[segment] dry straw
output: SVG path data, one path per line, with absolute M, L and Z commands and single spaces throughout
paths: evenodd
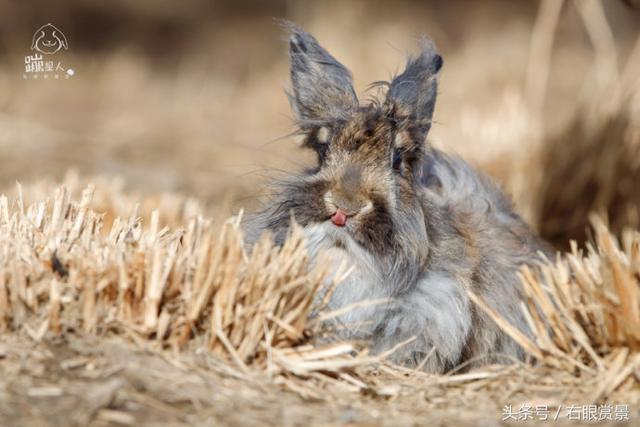
M 427 384 L 451 387 L 501 379 L 511 368 L 491 368 L 439 377 L 388 365 L 384 355 L 369 356 L 348 342 L 314 347 L 308 337 L 315 332 L 314 322 L 309 320 L 314 296 L 333 266 L 320 262 L 309 265 L 300 228 L 295 226 L 283 247 L 275 247 L 267 235 L 248 253 L 245 247 L 238 217 L 231 218 L 218 227 L 200 214 L 176 207 L 164 226 L 157 210 L 143 211 L 122 193 L 116 193 L 112 184 L 100 180 L 80 191 L 78 180 L 56 190 L 54 197 L 38 200 L 33 196 L 46 193 L 39 187 L 17 190 L 14 198 L 0 196 L 0 327 L 5 333 L 25 334 L 37 341 L 82 332 L 98 336 L 117 335 L 184 352 L 204 347 L 246 376 L 262 371 L 303 396 L 319 398 L 322 388 L 329 386 L 353 392 L 368 390 L 379 396 L 394 395 L 409 387 L 421 387 Z M 526 367 L 534 373 L 546 368 L 563 378 L 597 378 L 598 388 L 588 397 L 595 402 L 637 388 L 640 358 L 640 232 L 625 232 L 620 246 L 601 221 L 594 219 L 595 241 L 583 254 L 574 244 L 573 251 L 542 267 L 538 272 L 522 269 L 522 281 L 527 295 L 522 307 L 535 334 L 531 340 L 494 314 L 494 319 L 537 360 L 537 366 Z M 118 200 L 120 204 L 101 214 L 93 210 L 94 200 Z M 131 214 L 123 219 L 114 213 L 131 208 Z M 481 309 L 489 310 L 481 299 L 471 295 Z
M 521 278 L 526 297 L 521 307 L 533 332 L 533 341 L 510 325 L 474 294 L 469 295 L 479 307 L 488 312 L 503 329 L 540 363 L 561 371 L 578 375 L 601 375 L 606 379 L 592 397 L 596 401 L 608 395 L 623 383 L 632 386 L 640 381 L 640 254 L 640 232 L 628 230 L 623 234 L 622 248 L 609 231 L 602 220 L 593 215 L 592 222 L 596 238 L 594 243 L 588 243 L 586 254 L 572 241 L 571 252 L 559 257 L 555 263 L 542 264 L 539 271 L 533 271 L 526 266 L 521 269 Z
M 219 228 L 199 214 L 185 221 L 183 227 L 173 229 L 161 225 L 159 210 L 152 210 L 147 227 L 137 215 L 137 207 L 128 218 L 115 217 L 107 226 L 104 215 L 89 208 L 96 193 L 96 186 L 90 185 L 83 191 L 79 201 L 71 199 L 66 187 L 57 188 L 55 196 L 26 205 L 22 187 L 18 188 L 16 199 L 11 201 L 4 195 L 0 199 L 0 329 L 7 330 L 30 329 L 39 340 L 48 332 L 60 335 L 80 327 L 86 333 L 104 335 L 114 324 L 126 328 L 144 337 L 153 338 L 165 346 L 184 347 L 194 338 L 206 337 L 206 346 L 213 352 L 228 358 L 244 371 L 252 364 L 268 368 L 272 372 L 282 369 L 299 372 L 338 368 L 355 363 L 351 357 L 344 357 L 354 350 L 350 344 L 312 350 L 308 347 L 297 347 L 304 341 L 313 298 L 320 284 L 326 281 L 329 266 L 325 264 L 309 267 L 301 230 L 295 225 L 283 247 L 275 247 L 269 235 L 264 236 L 248 254 L 244 246 L 239 216 L 229 219 Z M 99 189 L 100 199 L 113 190 L 109 185 Z

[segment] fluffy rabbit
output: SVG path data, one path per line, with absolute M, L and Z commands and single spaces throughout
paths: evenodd
M 514 211 L 511 202 L 489 178 L 477 172 L 460 158 L 440 152 L 425 142 L 431 124 L 437 92 L 437 80 L 443 61 L 431 40 L 421 39 L 419 55 L 409 59 L 404 71 L 388 83 L 382 83 L 385 98 L 361 106 L 353 89 L 351 73 L 315 41 L 314 37 L 293 24 L 288 24 L 292 88 L 289 97 L 306 145 L 317 153 L 317 165 L 305 173 L 277 184 L 269 206 L 249 220 L 249 241 L 270 229 L 278 243 L 283 241 L 293 218 L 304 228 L 312 257 L 323 251 L 338 264 L 346 260 L 354 270 L 332 293 L 327 308 L 333 310 L 352 305 L 357 306 L 335 318 L 337 338 L 363 341 L 377 354 L 415 337 L 390 355 L 393 362 L 441 373 L 457 366 L 524 358 L 523 350 L 466 296 L 468 288 L 524 333 L 530 334 L 519 307 L 522 292 L 517 275 L 520 265 L 539 261 L 538 251 L 548 251 L 546 246 Z M 375 304 L 356 304 L 374 299 Z

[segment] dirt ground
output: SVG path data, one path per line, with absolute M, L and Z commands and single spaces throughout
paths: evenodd
M 343 425 L 400 426 L 487 426 L 520 425 L 521 421 L 502 421 L 505 401 L 516 407 L 522 402 L 584 402 L 585 387 L 595 388 L 602 379 L 576 380 L 573 391 L 563 382 L 566 378 L 553 378 L 543 370 L 497 367 L 474 378 L 472 371 L 467 378 L 442 384 L 442 377 L 434 376 L 418 384 L 397 379 L 393 397 L 348 392 L 336 388 L 320 398 L 304 398 L 257 371 L 244 376 L 204 350 L 176 354 L 154 348 L 153 343 L 132 343 L 119 338 L 98 339 L 92 336 L 67 335 L 58 339 L 47 339 L 37 343 L 28 338 L 11 337 L 0 346 L 0 371 L 0 426 L 184 426 L 205 425 L 308 426 Z M 563 412 L 552 425 L 593 425 L 593 423 L 570 421 Z M 631 420 L 639 417 L 638 402 L 625 401 L 632 407 Z M 598 425 L 634 425 L 628 421 L 608 421 Z

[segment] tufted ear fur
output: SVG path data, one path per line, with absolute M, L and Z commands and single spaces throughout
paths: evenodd
M 343 117 L 349 110 L 357 108 L 358 100 L 354 90 L 350 71 L 319 45 L 315 38 L 294 24 L 286 22 L 284 26 L 289 31 L 289 47 L 291 70 L 292 91 L 289 95 L 291 105 L 297 117 L 301 122 L 321 124 L 325 122 Z
M 393 105 L 400 127 L 410 134 L 401 136 L 405 139 L 412 139 L 419 143 L 423 142 L 431 126 L 437 93 L 437 84 L 438 73 L 442 66 L 443 61 L 432 41 L 425 37 L 420 40 L 420 54 L 416 57 L 409 58 L 405 70 L 390 82 L 387 94 L 387 101 Z

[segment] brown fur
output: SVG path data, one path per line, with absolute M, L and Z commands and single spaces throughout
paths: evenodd
M 546 246 L 514 211 L 510 201 L 489 178 L 475 171 L 461 159 L 443 153 L 426 144 L 425 138 L 430 127 L 437 89 L 437 74 L 443 62 L 432 43 L 423 40 L 421 55 L 408 61 L 406 70 L 388 84 L 385 99 L 360 106 L 353 91 L 350 72 L 316 43 L 315 38 L 292 25 L 290 43 L 293 91 L 291 101 L 301 129 L 306 135 L 305 146 L 317 151 L 318 165 L 303 175 L 278 183 L 269 206 L 249 222 L 249 240 L 253 242 L 262 231 L 271 230 L 279 243 L 285 239 L 292 216 L 304 227 L 312 257 L 323 250 L 335 258 L 336 265 L 347 260 L 354 268 L 353 273 L 334 291 L 328 309 L 336 309 L 365 300 L 387 298 L 390 303 L 354 309 L 335 319 L 336 339 L 363 340 L 375 352 L 385 351 L 414 336 L 414 340 L 392 355 L 396 362 L 414 366 L 420 364 L 430 371 L 441 372 L 463 363 L 471 364 L 499 360 L 497 355 L 523 359 L 523 350 L 486 315 L 470 302 L 466 291 L 471 290 L 485 300 L 487 304 L 526 334 L 530 332 L 519 308 L 523 293 L 516 273 L 522 264 L 535 264 L 536 251 L 546 251 Z M 329 218 L 339 210 L 347 215 L 345 225 L 333 224 Z

